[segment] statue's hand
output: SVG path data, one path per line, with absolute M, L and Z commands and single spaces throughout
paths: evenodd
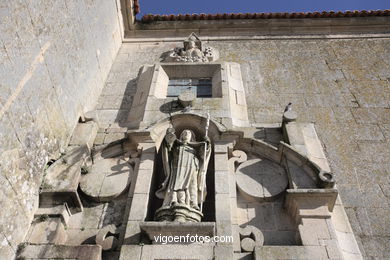
M 175 133 L 175 129 L 173 127 L 169 127 L 168 129 L 167 127 L 166 134 L 171 134 L 169 133 L 173 134 L 172 133 L 174 134 Z
M 210 138 L 207 136 L 205 136 L 204 139 L 207 143 L 210 143 Z
M 176 135 L 173 133 L 167 133 L 165 137 L 165 139 L 169 144 L 173 143 L 176 139 Z

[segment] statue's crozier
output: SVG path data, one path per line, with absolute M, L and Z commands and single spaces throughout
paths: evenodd
M 175 221 L 184 222 L 188 221 L 199 222 L 203 215 L 199 209 L 199 204 L 203 202 L 206 194 L 206 184 L 205 179 L 208 163 L 210 158 L 211 150 L 210 142 L 207 137 L 201 142 L 196 142 L 194 133 L 190 130 L 184 130 L 181 134 L 178 140 L 172 128 L 168 128 L 162 144 L 162 158 L 165 177 L 160 189 L 156 191 L 156 196 L 164 201 L 161 208 L 156 211 L 156 220 L 161 221 Z M 202 190 L 203 188 L 203 198 L 201 198 Z

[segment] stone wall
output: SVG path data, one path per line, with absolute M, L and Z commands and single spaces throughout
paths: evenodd
M 57 156 L 66 145 L 80 115 L 94 108 L 114 59 L 122 42 L 123 29 L 119 7 L 117 0 L 101 0 L 31 1 L 17 0 L 15 1 L 1 1 L 0 6 L 0 167 L 0 259 L 10 259 L 17 249 L 17 245 L 23 240 L 38 204 L 38 194 L 45 164 L 48 160 Z
M 299 115 L 299 122 L 313 122 L 325 149 L 333 171 L 336 175 L 340 194 L 363 255 L 368 259 L 372 257 L 384 258 L 389 257 L 388 242 L 390 235 L 389 222 L 390 210 L 389 206 L 390 188 L 389 172 L 390 134 L 390 39 L 386 38 L 348 37 L 343 38 L 301 39 L 294 38 L 253 40 L 227 40 L 211 41 L 207 44 L 220 50 L 221 62 L 236 62 L 240 64 L 245 88 L 250 122 L 254 127 L 271 126 L 280 127 L 283 109 L 290 101 Z M 180 45 L 182 38 L 175 42 L 131 42 L 123 44 L 110 72 L 97 107 L 100 120 L 100 129 L 95 144 L 108 143 L 124 137 L 126 129 L 126 121 L 136 89 L 136 78 L 141 65 L 157 63 L 162 53 Z

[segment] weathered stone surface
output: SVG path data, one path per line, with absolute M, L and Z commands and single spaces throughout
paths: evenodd
M 285 204 L 287 210 L 291 216 L 298 219 L 303 218 L 323 218 L 325 219 L 330 217 L 330 213 L 333 209 L 335 205 L 338 194 L 337 189 L 288 189 Z
M 107 134 L 106 135 L 104 141 L 105 144 L 109 144 L 123 139 L 125 138 L 125 134 L 123 133 L 109 133 Z
M 72 212 L 78 212 L 82 210 L 82 205 L 77 191 L 81 174 L 81 169 L 85 162 L 89 156 L 89 150 L 87 144 L 82 146 L 71 146 L 66 150 L 65 154 L 53 163 L 47 170 L 41 186 L 41 190 L 39 195 L 40 201 L 40 205 L 50 206 L 51 205 L 63 205 L 65 202 Z
M 217 171 L 213 174 L 215 174 L 215 193 L 230 194 L 229 191 L 230 187 L 229 186 L 229 180 L 230 178 L 234 178 L 234 176 L 229 176 L 229 171 Z M 235 187 L 234 188 L 235 190 Z
M 141 254 L 142 246 L 136 245 L 123 245 L 121 248 L 120 256 L 120 260 L 140 260 L 141 258 Z
M 23 249 L 19 255 L 19 257 L 30 259 L 56 259 L 60 258 L 65 259 L 92 260 L 101 260 L 101 247 L 98 245 L 84 245 L 78 246 L 56 245 L 28 245 Z
M 386 137 L 386 125 L 389 120 L 388 109 L 384 108 L 384 97 L 389 94 L 388 85 L 389 65 L 383 60 L 387 60 L 386 39 L 361 39 L 301 40 L 271 40 L 266 42 L 257 40 L 232 42 L 213 41 L 212 46 L 222 51 L 220 61 L 232 61 L 240 63 L 245 90 L 250 122 L 254 124 L 281 124 L 283 108 L 291 101 L 299 117 L 297 122 L 314 122 L 318 136 L 323 143 L 331 168 L 340 184 L 338 188 L 346 207 L 354 207 L 354 211 L 362 218 L 362 224 L 368 230 L 369 217 L 365 213 L 366 201 L 377 202 L 382 205 L 387 203 L 387 199 L 373 191 L 359 188 L 388 182 L 388 173 L 385 169 L 389 167 L 384 156 L 388 151 L 387 146 L 382 144 Z M 155 63 L 162 52 L 175 46 L 175 42 L 157 43 L 125 43 L 114 67 L 112 81 L 116 80 L 116 83 L 107 83 L 106 93 L 117 91 L 119 97 L 124 91 L 135 93 L 135 83 L 130 83 L 126 90 L 126 84 L 136 78 L 136 74 L 141 65 Z M 118 70 L 124 71 L 126 66 L 127 79 L 116 77 Z M 371 96 L 381 96 L 372 98 L 363 89 L 370 89 Z M 247 208 L 241 216 L 247 219 Z M 363 192 L 369 196 L 366 200 L 363 196 Z M 360 229 L 353 226 L 355 233 Z M 310 184 L 301 187 L 314 187 Z M 368 53 L 382 53 L 377 55 L 372 55 Z M 288 229 L 288 222 L 283 226 Z M 252 51 L 248 56 L 247 49 Z M 265 130 L 261 138 L 266 136 Z
M 101 227 L 107 225 L 114 224 L 118 226 L 123 224 L 123 220 L 125 213 L 125 211 L 127 200 L 125 196 L 120 197 L 107 203 L 105 203 L 101 218 L 99 223 Z
M 267 123 L 280 125 L 284 106 L 290 101 L 296 106 L 300 122 L 314 122 L 319 136 L 323 143 L 332 169 L 342 184 L 338 186 L 349 215 L 356 214 L 357 224 L 352 226 L 356 233 L 360 233 L 366 257 L 385 257 L 388 229 L 379 229 L 388 219 L 388 196 L 384 187 L 388 182 L 389 171 L 388 156 L 389 150 L 387 128 L 382 126 L 389 123 L 389 84 L 388 37 L 377 38 L 360 34 L 333 37 L 332 33 L 344 32 L 346 26 L 329 26 L 321 29 L 327 34 L 326 40 L 314 37 L 306 38 L 246 38 L 229 41 L 209 39 L 210 43 L 221 51 L 220 61 L 240 63 L 250 123 L 254 125 Z M 6 210 L 1 219 L 7 222 L 7 238 L 19 242 L 37 204 L 37 191 L 41 181 L 41 170 L 52 152 L 63 147 L 80 114 L 94 103 L 120 43 L 120 31 L 114 2 L 73 2 L 49 4 L 16 2 L 6 4 L 7 12 L 1 23 L 6 29 L 2 39 L 4 47 L 0 52 L 5 61 L 4 72 L 0 84 L 7 87 L 0 95 L 0 101 L 3 105 L 14 92 L 37 55 L 41 52 L 44 62 L 39 62 L 21 93 L 1 119 L 2 138 L 1 163 L 5 170 L 6 181 L 1 183 L 4 197 L 12 198 L 13 203 L 4 203 Z M 99 109 L 104 118 L 101 123 L 106 128 L 124 126 L 124 118 L 128 118 L 128 102 L 135 94 L 138 69 L 143 65 L 157 63 L 162 52 L 175 46 L 177 42 L 169 42 L 166 38 L 163 42 L 125 42 L 106 81 L 105 94 L 99 101 Z M 267 29 L 269 33 L 292 33 L 291 20 L 282 21 L 275 19 Z M 366 25 L 378 20 L 369 18 L 338 19 L 341 24 L 359 21 Z M 313 19 L 303 19 L 301 24 L 306 28 L 304 32 L 316 32 Z M 221 123 L 227 122 L 223 112 L 214 109 L 213 113 Z M 5 156 L 4 152 L 16 147 L 18 156 Z M 112 135 L 106 142 L 117 141 L 120 135 Z M 248 220 L 248 207 L 243 210 L 242 218 Z M 233 36 L 244 32 L 227 28 Z M 88 17 L 106 17 L 92 23 Z M 18 165 L 27 165 L 23 171 L 14 170 Z M 155 35 L 167 37 L 166 32 L 155 31 Z M 48 140 L 58 140 L 57 144 L 49 145 Z M 107 35 L 113 35 L 113 41 L 107 42 Z M 200 105 L 210 107 L 207 100 Z M 142 36 L 143 31 L 138 31 L 138 36 Z M 45 52 L 43 47 L 50 43 Z M 383 16 L 380 21 L 388 21 Z M 102 25 L 102 21 L 111 21 Z M 371 26 L 365 26 L 367 32 Z M 13 37 L 16 31 L 19 37 Z M 277 138 L 271 138 L 276 144 Z M 238 95 L 236 100 L 243 100 Z
M 90 203 L 87 207 L 83 208 L 83 211 L 72 215 L 69 222 L 68 227 L 70 229 L 79 229 L 77 230 L 86 229 L 97 229 L 101 227 L 99 225 L 104 208 L 105 205 L 103 204 L 94 203 Z
M 71 246 L 78 246 L 84 244 L 95 244 L 95 240 L 96 236 L 99 231 L 99 229 L 95 229 L 85 228 L 87 229 L 82 228 L 72 229 L 74 228 L 68 228 L 67 231 L 66 230 L 68 238 L 65 244 Z
M 14 259 L 14 256 L 16 252 L 9 243 L 6 237 L 1 233 L 0 234 L 0 256 L 1 256 L 5 259 Z
M 62 222 L 66 225 L 68 222 L 71 215 L 71 213 L 68 208 L 66 204 L 62 204 L 64 205 L 51 206 L 43 207 L 38 208 L 34 215 L 35 218 L 39 218 L 44 217 L 45 219 L 48 215 L 48 217 L 52 217 L 61 218 Z
M 340 242 L 339 243 L 340 248 L 341 246 L 342 254 L 345 255 L 351 255 L 349 254 L 355 255 L 356 260 L 357 259 L 361 259 L 360 251 L 353 234 L 352 233 L 348 233 L 340 232 L 336 231 L 337 237 L 337 238 Z
M 153 170 L 149 169 L 139 169 L 137 175 L 137 181 L 135 184 L 134 193 L 142 193 L 147 194 L 150 192 L 150 188 L 152 180 L 153 174 Z
M 72 134 L 72 136 L 69 144 L 72 145 L 86 145 L 90 148 L 92 148 L 97 132 L 97 126 L 95 122 L 91 121 L 90 122 L 82 123 L 78 123 Z
M 22 241 L 27 232 L 22 226 L 27 227 L 29 226 L 31 220 L 29 218 L 26 214 L 23 207 L 18 202 L 18 197 L 16 192 L 12 189 L 11 185 L 7 182 L 5 178 L 0 175 L 0 179 L 2 187 L 0 190 L 0 203 L 3 209 L 9 209 L 8 211 L 4 210 L 0 216 L 1 226 L 0 231 L 1 235 L 2 247 L 7 245 L 11 246 L 12 250 L 16 252 L 19 241 Z
M 326 248 L 322 246 L 293 246 L 289 247 L 277 246 L 266 246 L 262 247 L 256 247 L 255 252 L 255 259 L 257 260 L 266 259 L 264 260 L 279 259 L 313 259 L 317 260 L 328 259 L 328 254 L 327 256 Z
M 131 220 L 126 223 L 126 227 L 123 244 L 126 245 L 140 244 L 141 234 L 141 229 L 139 223 L 139 221 Z
M 146 217 L 148 208 L 149 198 L 149 194 L 140 194 L 138 193 L 133 195 L 130 211 L 129 218 L 130 221 L 138 220 L 139 221 L 144 221 Z
M 5 259 L 14 259 L 15 251 L 12 250 L 11 246 L 0 246 L 0 256 L 1 256 Z
M 214 259 L 216 260 L 233 259 L 233 250 L 232 246 L 228 245 L 216 245 L 214 249 Z
M 142 255 L 141 259 L 143 260 L 159 258 L 163 259 L 167 259 L 171 258 L 175 259 L 196 259 L 209 260 L 213 259 L 214 255 L 213 245 L 145 245 L 142 249 Z
M 108 225 L 99 230 L 98 234 L 96 236 L 96 244 L 101 246 L 103 251 L 104 250 L 111 250 L 116 248 L 118 244 L 118 239 L 114 236 L 119 234 L 115 225 Z
M 131 177 L 133 173 L 133 169 L 128 160 L 122 157 L 115 158 L 108 158 L 95 161 L 88 173 L 81 176 L 80 187 L 83 192 L 89 197 L 98 201 L 108 201 L 120 195 L 126 190 L 130 183 Z
M 272 209 L 274 205 L 270 204 L 260 204 L 250 203 L 252 204 L 247 204 L 247 213 L 249 224 L 261 229 L 262 230 L 275 230 L 276 228 L 276 223 L 275 219 L 273 215 L 274 213 Z
M 38 244 L 64 244 L 67 239 L 66 231 L 62 222 L 61 218 L 49 218 L 46 220 L 42 220 L 38 218 L 32 225 L 30 229 L 31 229 L 30 234 L 28 240 L 29 243 Z
M 74 164 L 68 163 L 66 158 L 60 158 L 57 162 L 52 165 L 48 170 L 42 185 L 44 192 L 49 191 L 53 191 L 57 192 L 64 191 L 76 190 L 77 188 L 81 172 L 81 166 L 83 162 L 79 161 Z
M 288 180 L 284 169 L 278 165 L 266 159 L 253 159 L 247 161 L 243 163 L 237 168 L 236 174 L 236 178 L 238 189 L 251 199 L 262 201 L 276 196 L 282 192 L 287 188 Z
M 37 207 L 37 196 L 44 166 L 49 159 L 56 158 L 59 150 L 65 148 L 70 135 L 81 113 L 92 109 L 97 100 L 116 53 L 121 43 L 121 26 L 117 18 L 118 12 L 115 2 L 62 2 L 50 3 L 42 1 L 34 2 L 13 1 L 2 5 L 1 26 L 3 48 L 0 52 L 2 63 L 0 84 L 2 88 L 0 99 L 2 106 L 0 123 L 2 143 L 0 150 L 0 165 L 4 166 L 10 162 L 3 153 L 16 148 L 19 154 L 13 161 L 24 158 L 16 165 L 0 171 L 2 175 L 11 174 L 20 178 L 18 184 L 9 182 L 17 193 L 9 206 L 1 205 L 7 218 L 16 210 L 7 207 L 16 203 L 24 214 L 20 213 L 9 220 L 7 225 L 14 225 L 12 243 L 18 244 L 24 237 L 15 234 L 27 233 L 28 225 L 22 222 L 30 222 Z M 101 17 L 98 21 L 91 23 L 87 17 Z M 26 214 L 29 221 L 23 221 Z M 21 169 L 20 174 L 14 174 Z

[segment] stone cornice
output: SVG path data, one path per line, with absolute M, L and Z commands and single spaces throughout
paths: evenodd
M 353 17 L 331 18 L 300 18 L 288 19 L 284 18 L 266 19 L 240 19 L 214 20 L 170 21 L 157 21 L 150 23 L 142 23 L 137 21 L 134 25 L 134 30 L 130 30 L 126 31 L 126 38 L 155 38 L 159 39 L 180 37 L 183 38 L 194 32 L 202 38 L 226 37 L 230 39 L 238 37 L 258 37 L 271 36 L 275 37 L 288 36 L 312 36 L 337 35 L 386 34 L 390 33 L 390 16 L 372 16 L 370 17 Z

